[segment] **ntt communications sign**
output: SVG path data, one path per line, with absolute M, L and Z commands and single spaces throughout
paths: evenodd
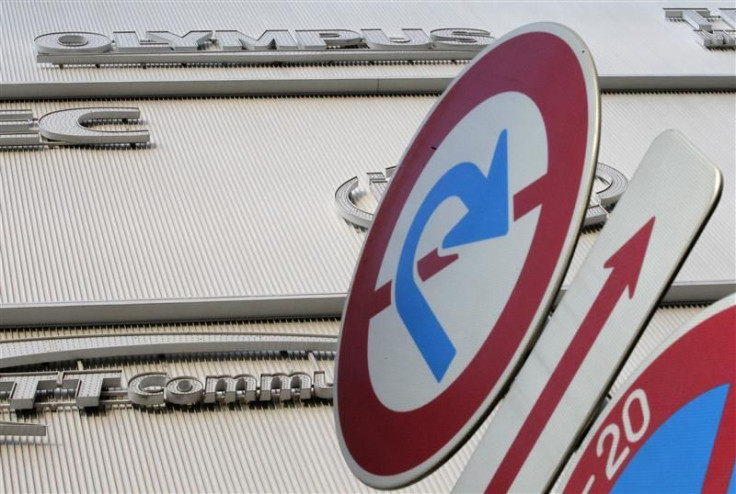
M 35 38 L 38 62 L 60 65 L 154 63 L 230 63 L 237 64 L 298 63 L 422 60 L 468 60 L 494 40 L 489 31 L 481 29 L 467 28 L 440 28 L 427 32 L 422 29 L 407 28 L 401 30 L 401 36 L 391 36 L 381 29 L 362 29 L 358 31 L 343 29 L 267 30 L 257 36 L 234 30 L 194 30 L 184 34 L 178 34 L 168 31 L 146 31 L 142 37 L 136 31 L 114 31 L 111 36 L 92 32 L 60 32 L 43 34 Z
M 303 372 L 262 374 L 258 376 L 248 374 L 207 376 L 202 380 L 192 376 L 170 376 L 165 372 L 148 372 L 139 374 L 130 379 L 127 389 L 123 387 L 123 371 L 118 369 L 54 372 L 12 373 L 0 374 L 0 393 L 7 393 L 11 410 L 31 410 L 35 408 L 37 395 L 42 392 L 60 392 L 67 389 L 73 392 L 76 406 L 81 408 L 98 407 L 102 405 L 101 400 L 117 399 L 114 403 L 131 403 L 144 407 L 159 407 L 167 403 L 184 406 L 192 406 L 200 404 L 270 402 L 278 403 L 307 400 L 315 398 L 331 400 L 333 396 L 333 384 L 328 382 L 324 371 L 317 371 L 310 375 Z

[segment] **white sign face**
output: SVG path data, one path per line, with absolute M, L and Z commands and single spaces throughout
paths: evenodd
M 467 206 L 457 197 L 443 202 L 428 219 L 426 234 L 416 238 L 417 275 L 423 279 L 422 294 L 453 343 L 455 354 L 449 366 L 438 369 L 428 364 L 404 325 L 411 324 L 400 312 L 401 304 L 393 304 L 370 320 L 368 342 L 368 357 L 370 378 L 378 398 L 389 408 L 396 411 L 409 411 L 423 406 L 438 397 L 468 365 L 495 325 L 523 268 L 538 222 L 538 210 L 514 222 L 506 196 L 502 208 L 504 217 L 496 219 L 508 233 L 484 242 L 462 243 L 462 249 L 437 249 L 444 237 L 468 212 Z M 390 239 L 378 278 L 379 285 L 389 284 L 401 267 L 401 258 L 412 231 L 411 226 L 436 183 L 457 164 L 457 156 L 468 162 L 479 164 L 480 172 L 489 179 L 489 188 L 493 187 L 491 171 L 501 173 L 501 166 L 505 166 L 504 195 L 515 195 L 546 174 L 547 146 L 544 122 L 538 108 L 530 98 L 520 93 L 506 92 L 490 98 L 476 107 L 459 122 L 436 150 L 409 196 Z M 422 268 L 449 256 L 453 268 L 434 272 L 438 268 Z M 448 299 L 447 286 L 452 279 L 462 279 L 451 299 Z M 488 275 L 492 271 L 495 282 L 489 286 Z M 504 259 L 503 266 L 498 266 L 498 259 Z M 497 115 L 507 115 L 502 121 Z
M 383 198 L 363 248 L 343 317 L 337 364 L 336 414 L 340 444 L 350 467 L 361 480 L 376 487 L 391 488 L 415 481 L 438 466 L 463 442 L 491 408 L 539 328 L 559 288 L 583 222 L 591 191 L 597 151 L 599 100 L 595 71 L 589 50 L 574 33 L 556 24 L 535 24 L 516 30 L 493 45 L 464 70 L 430 113 L 405 154 Z
M 459 492 L 540 492 L 550 487 L 579 435 L 598 405 L 693 244 L 717 203 L 722 185 L 720 171 L 676 131 L 666 131 L 655 140 L 591 251 L 519 373 L 455 488 Z

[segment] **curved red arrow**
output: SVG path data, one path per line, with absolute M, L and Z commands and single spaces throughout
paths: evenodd
M 629 298 L 633 297 L 637 284 L 655 220 L 653 217 L 643 226 L 610 257 L 603 267 L 612 269 L 609 276 L 596 298 L 522 426 L 491 481 L 487 487 L 485 492 L 508 492 L 513 482 L 548 421 L 617 304 L 627 289 Z

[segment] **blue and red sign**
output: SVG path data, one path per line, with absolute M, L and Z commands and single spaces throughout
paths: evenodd
M 653 355 L 649 361 L 617 396 L 607 412 L 595 425 L 566 484 L 565 492 L 736 492 L 736 297 L 732 296 L 708 310 L 707 316 L 701 316 L 695 325 L 680 332 L 678 337 Z
M 557 24 L 536 24 L 511 32 L 478 56 L 451 85 L 432 110 L 406 152 L 375 217 L 356 269 L 342 323 L 337 369 L 336 416 L 341 447 L 352 470 L 364 482 L 380 487 L 398 487 L 431 472 L 469 436 L 496 400 L 543 321 L 563 279 L 583 220 L 593 179 L 599 124 L 599 97 L 594 65 L 585 45 L 574 33 Z

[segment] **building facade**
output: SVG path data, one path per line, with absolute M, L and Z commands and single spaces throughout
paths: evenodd
M 707 2 L 684 9 L 676 2 L 550 2 L 517 4 L 462 2 L 57 2 L 20 1 L 3 4 L 0 68 L 0 252 L 0 492 L 367 491 L 345 466 L 337 444 L 332 405 L 333 368 L 343 304 L 372 213 L 408 143 L 442 91 L 479 49 L 516 27 L 536 21 L 560 22 L 580 33 L 594 55 L 602 91 L 599 161 L 599 173 L 589 212 L 592 219 L 580 238 L 562 290 L 573 278 L 616 202 L 610 187 L 625 187 L 653 139 L 666 129 L 678 129 L 722 169 L 724 186 L 720 203 L 613 386 L 611 395 L 660 342 L 703 308 L 736 290 L 736 11 L 726 3 Z M 448 463 L 407 491 L 450 491 L 480 438 L 477 432 Z

